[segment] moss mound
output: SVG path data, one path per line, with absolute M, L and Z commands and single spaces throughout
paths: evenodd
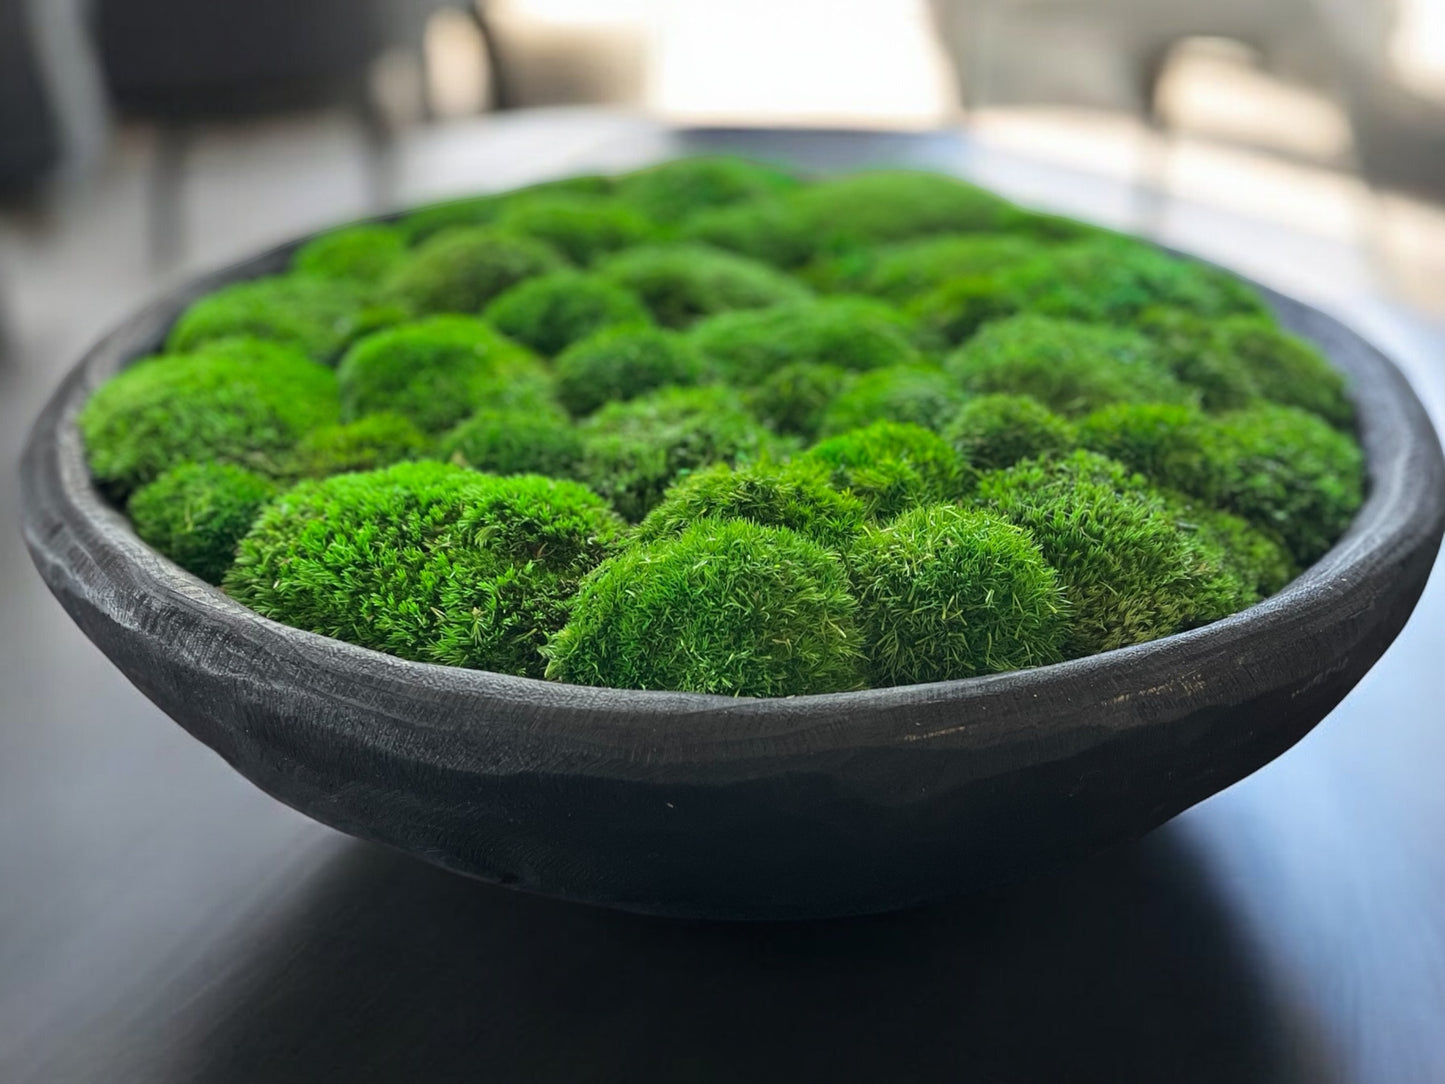
M 441 438 L 438 447 L 439 458 L 461 465 L 498 474 L 534 473 L 564 478 L 572 474 L 582 454 L 582 436 L 564 415 L 531 409 L 483 409 L 460 423 Z
M 795 188 L 799 183 L 796 178 L 782 170 L 762 163 L 721 156 L 700 156 L 672 160 L 631 173 L 618 179 L 617 196 L 657 223 L 676 223 L 702 211 L 759 200 Z
M 801 458 L 825 467 L 834 486 L 861 499 L 869 516 L 880 521 L 889 519 L 912 507 L 955 500 L 967 490 L 973 478 L 953 448 L 936 434 L 920 426 L 903 423 L 881 422 L 819 442 Z
M 502 208 L 495 221 L 499 229 L 543 241 L 578 265 L 586 266 L 611 253 L 657 239 L 658 227 L 633 208 L 604 197 L 544 193 L 510 202 Z
M 922 365 L 900 365 L 871 371 L 860 375 L 831 402 L 824 413 L 820 431 L 823 436 L 836 435 L 881 421 L 915 424 L 931 430 L 938 430 L 955 415 L 964 398 L 955 381 L 940 370 Z
M 431 440 L 406 418 L 393 412 L 367 415 L 349 423 L 326 426 L 306 434 L 295 447 L 287 473 L 294 476 L 318 478 L 346 472 L 372 470 L 407 460 L 424 458 L 431 449 Z
M 134 493 L 127 508 L 138 537 L 180 566 L 211 584 L 219 584 L 234 560 L 236 547 L 262 508 L 278 492 L 274 481 L 230 463 L 179 463 Z
M 601 196 L 609 194 L 614 187 L 611 177 L 585 175 L 545 182 L 513 191 L 441 201 L 415 209 L 403 217 L 398 227 L 410 245 L 417 245 L 449 229 L 490 225 L 512 202 L 525 202 L 541 196 Z
M 609 561 L 585 580 L 574 601 L 568 623 L 548 646 L 548 677 L 578 684 L 627 688 L 666 689 L 739 696 L 774 696 L 837 692 L 861 687 L 860 646 L 855 603 L 839 558 L 795 532 L 742 521 L 703 520 L 679 535 L 636 547 Z
M 1080 441 L 1072 424 L 1031 397 L 1005 394 L 991 394 L 969 399 L 942 428 L 941 434 L 960 454 L 964 461 L 980 471 L 1005 469 L 1025 459 L 1058 456 L 1077 447 Z
M 366 286 L 377 284 L 392 273 L 405 261 L 407 246 L 405 238 L 398 229 L 386 225 L 364 224 L 334 230 L 317 237 L 299 248 L 293 259 L 292 270 L 301 275 L 350 281 Z
M 851 251 L 824 261 L 810 270 L 808 277 L 822 290 L 868 294 L 898 303 L 906 303 L 957 279 L 1000 272 L 1038 257 L 1046 249 L 1032 237 L 1001 233 L 975 233 L 946 235 Z
M 488 305 L 483 315 L 486 320 L 509 337 L 547 356 L 552 356 L 595 333 L 609 327 L 648 325 L 651 321 L 647 310 L 632 293 L 596 276 L 572 271 L 560 271 L 524 281 L 506 291 Z
M 1259 393 L 1274 402 L 1299 408 L 1318 415 L 1337 428 L 1350 430 L 1354 423 L 1354 410 L 1346 391 L 1346 379 L 1312 345 L 1280 329 L 1266 318 L 1245 316 L 1221 320 L 1216 327 L 1225 351 L 1241 361 L 1248 371 Z
M 808 263 L 817 253 L 820 240 L 811 223 L 790 204 L 782 200 L 764 200 L 757 202 L 714 208 L 697 213 L 681 224 L 678 231 L 681 239 L 736 253 L 781 269 L 794 269 Z
M 459 316 L 439 316 L 379 332 L 358 342 L 343 359 L 337 371 L 344 417 L 352 420 L 376 412 L 393 412 L 409 419 L 426 433 L 439 433 L 483 407 L 505 405 L 497 400 L 510 391 L 518 393 L 544 378 L 533 355 L 481 321 Z
M 949 680 L 1061 661 L 1068 608 L 1054 572 L 1029 534 L 994 514 L 949 504 L 915 507 L 884 527 L 870 529 L 849 556 L 850 571 L 858 600 L 870 685 L 885 686 Z
M 1004 393 L 1029 396 L 1055 411 L 1067 415 L 1083 414 L 1109 403 L 1121 401 L 1192 403 L 1197 394 L 1177 381 L 1157 360 L 1151 341 L 1133 331 L 1027 314 L 990 324 L 945 360 L 945 367 L 964 390 L 974 394 Z
M 617 549 L 622 526 L 597 497 L 578 484 L 533 476 L 497 477 L 439 463 L 421 462 L 301 484 L 269 505 L 240 544 L 235 564 L 225 579 L 225 589 L 245 605 L 276 621 L 410 659 L 540 677 L 545 665 L 539 649 L 564 621 L 564 604 L 579 578 Z
M 1254 404 L 1260 397 L 1260 388 L 1246 361 L 1231 348 L 1220 328 L 1231 321 L 1219 321 L 1178 309 L 1156 307 L 1144 310 L 1134 325 L 1154 342 L 1159 363 L 1183 383 L 1196 389 L 1205 408 L 1214 412 L 1240 409 Z
M 837 177 L 800 190 L 791 200 L 802 217 L 831 245 L 876 244 L 950 232 L 991 231 L 1005 226 L 1011 206 L 999 197 L 960 180 L 933 173 L 885 170 Z
M 702 382 L 707 370 L 705 362 L 689 342 L 678 333 L 654 328 L 620 328 L 596 334 L 575 344 L 558 357 L 555 364 L 558 399 L 574 416 L 588 415 L 610 401 L 624 401 L 669 385 L 686 386 Z
M 194 302 L 178 320 L 167 338 L 168 352 L 187 353 L 228 338 L 253 338 L 294 346 L 317 362 L 331 362 L 354 337 L 368 328 L 368 316 L 360 289 L 354 283 L 297 275 L 286 275 L 240 282 L 225 287 Z
M 783 366 L 744 393 L 744 399 L 749 409 L 766 425 L 778 433 L 813 440 L 817 437 L 829 404 L 850 386 L 853 374 L 834 365 L 805 362 L 795 362 Z
M 786 528 L 829 548 L 845 548 L 864 529 L 865 513 L 862 501 L 831 486 L 827 470 L 817 463 L 800 461 L 785 463 L 763 462 L 735 468 L 724 462 L 689 474 L 667 491 L 663 501 L 647 515 L 635 531 L 635 537 L 644 542 L 681 534 L 693 524 L 704 518 L 719 520 L 743 519 L 760 525 Z
M 219 345 L 213 352 L 155 357 L 136 363 L 96 390 L 77 418 L 92 475 L 111 494 L 121 498 L 182 462 L 229 462 L 270 475 L 283 474 L 288 454 L 308 431 L 337 422 L 338 400 L 335 374 L 295 352 L 272 344 L 243 342 Z
M 1227 568 L 1223 553 L 1199 534 L 1184 529 L 1163 497 L 1118 463 L 1087 451 L 1053 461 L 1031 461 L 980 478 L 976 500 L 1031 533 L 1049 564 L 1055 568 L 1073 612 L 1063 651 L 1072 658 L 1151 640 L 1216 620 L 1252 602 L 1252 595 Z
M 612 257 L 600 264 L 600 272 L 610 280 L 639 296 L 660 325 L 681 329 L 703 317 L 732 310 L 760 308 L 807 299 L 809 292 L 801 283 L 764 264 L 725 251 L 692 244 L 638 247 Z
M 735 393 L 716 387 L 665 388 L 630 401 L 609 403 L 583 424 L 584 451 L 577 475 L 610 501 L 620 514 L 634 523 L 660 502 L 667 488 L 683 473 L 716 463 L 749 462 L 780 448 L 777 440 L 749 414 Z
M 487 227 L 443 231 L 420 246 L 386 282 L 382 297 L 418 316 L 447 313 L 478 314 L 495 298 L 526 279 L 563 269 L 566 262 L 554 248 L 534 239 Z
M 718 314 L 696 324 L 689 336 L 724 381 L 743 387 L 755 386 L 783 366 L 792 363 L 823 363 L 854 371 L 920 363 L 922 359 L 912 341 L 910 325 L 902 315 L 887 305 L 861 298 L 835 298 Z

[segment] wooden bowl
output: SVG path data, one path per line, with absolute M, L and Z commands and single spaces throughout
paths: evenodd
M 1401 374 L 1380 353 L 1328 316 L 1265 290 L 1285 326 L 1313 340 L 1352 381 L 1368 468 L 1369 498 L 1338 545 L 1279 594 L 1253 608 L 1195 631 L 1062 664 L 981 678 L 833 695 L 764 699 L 585 688 L 402 660 L 265 620 L 151 551 L 91 485 L 74 419 L 90 392 L 134 358 L 156 350 L 173 320 L 192 299 L 225 283 L 284 268 L 293 244 L 177 290 L 124 324 L 76 365 L 35 425 L 23 461 L 25 535 L 38 570 L 80 627 L 150 699 L 267 793 L 326 824 L 478 878 L 556 897 L 665 915 L 734 919 L 804 918 L 884 911 L 967 890 L 1140 835 L 1261 766 L 1302 738 L 1357 683 L 1399 633 L 1423 588 L 1445 528 L 1445 464 L 1427 416 Z

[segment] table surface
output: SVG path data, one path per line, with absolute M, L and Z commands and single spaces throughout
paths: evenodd
M 0 1081 L 108 1082 L 812 1080 L 1445 1081 L 1445 734 L 1438 638 L 1445 629 L 1445 594 L 1436 576 L 1401 639 L 1331 717 L 1286 756 L 1133 845 L 1034 881 L 905 914 L 816 924 L 729 926 L 665 922 L 571 906 L 473 883 L 317 825 L 262 795 L 152 707 L 77 632 L 31 571 L 18 536 L 13 461 L 29 419 L 80 347 L 164 280 L 143 263 L 145 148 L 122 145 L 108 174 L 41 224 L 0 225 L 17 345 L 0 376 L 0 938 Z M 1444 335 L 1358 278 L 1358 254 L 1157 192 L 997 153 L 960 132 L 914 135 L 819 132 L 673 133 L 634 118 L 566 111 L 477 122 L 415 137 L 390 150 L 381 198 L 403 201 L 588 168 L 616 168 L 703 145 L 754 149 L 822 167 L 891 161 L 959 170 L 1038 203 L 1156 232 L 1323 301 L 1399 357 L 1439 418 L 1445 390 L 1436 362 Z M 233 132 L 196 153 L 182 188 L 194 241 L 187 268 L 240 254 L 288 232 L 369 209 L 378 191 L 356 172 L 357 140 L 335 119 L 301 128 Z

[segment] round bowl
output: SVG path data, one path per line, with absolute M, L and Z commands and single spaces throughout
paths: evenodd
M 1445 464 L 1427 415 L 1394 365 L 1334 319 L 1266 290 L 1284 325 L 1314 341 L 1351 378 L 1368 469 L 1368 498 L 1347 533 L 1328 554 L 1272 599 L 1198 630 L 1057 665 L 975 679 L 831 695 L 762 699 L 588 688 L 410 662 L 274 623 L 251 612 L 147 548 L 91 484 L 74 419 L 91 391 L 133 359 L 154 350 L 189 301 L 227 282 L 283 269 L 293 244 L 182 287 L 125 323 L 78 363 L 34 426 L 23 461 L 25 537 L 39 571 L 73 619 L 147 697 L 267 793 L 324 823 L 480 879 L 558 897 L 664 915 L 730 919 L 804 918 L 888 911 L 984 885 L 1138 836 L 1277 757 L 1318 723 L 1366 673 L 1403 627 L 1427 579 L 1445 527 Z

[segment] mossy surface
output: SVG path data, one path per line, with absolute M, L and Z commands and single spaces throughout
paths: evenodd
M 311 431 L 300 440 L 290 458 L 286 473 L 299 477 L 322 478 L 338 473 L 379 469 L 402 461 L 425 458 L 432 448 L 432 441 L 410 420 L 398 414 L 384 412 L 363 416 L 352 422 L 327 426 Z
M 583 441 L 579 432 L 563 414 L 529 409 L 483 409 L 445 433 L 438 445 L 438 455 L 442 459 L 479 470 L 500 474 L 533 473 L 557 477 L 568 477 L 573 473 L 582 453 Z
M 693 243 L 639 247 L 614 256 L 598 265 L 601 274 L 640 297 L 659 325 L 683 329 L 703 317 L 732 310 L 762 308 L 806 299 L 810 292 L 800 282 L 760 262 L 725 251 Z
M 818 251 L 820 240 L 810 221 L 788 202 L 781 200 L 763 200 L 737 205 L 712 208 L 691 216 L 677 228 L 681 240 L 704 244 L 746 256 L 781 269 L 796 269 L 812 260 Z
M 942 428 L 941 434 L 960 454 L 965 462 L 981 472 L 1011 467 L 1024 459 L 1058 456 L 1078 447 L 1078 436 L 1072 423 L 1029 396 L 1001 394 L 987 394 L 968 399 Z
M 618 178 L 616 191 L 619 199 L 659 223 L 678 223 L 691 216 L 711 209 L 747 203 L 790 191 L 798 186 L 798 180 L 786 171 L 763 163 L 724 156 L 699 156 L 670 160 Z
M 611 253 L 655 240 L 659 232 L 658 227 L 633 208 L 604 197 L 541 193 L 528 198 L 515 199 L 501 209 L 496 219 L 496 226 L 502 230 L 531 237 L 547 243 L 574 263 L 584 267 Z
M 765 697 L 836 692 L 863 687 L 856 608 L 840 558 L 795 532 L 739 520 L 702 520 L 679 535 L 632 548 L 597 569 L 581 585 L 565 628 L 548 644 L 548 677 L 576 684 Z
M 1354 425 L 1354 408 L 1347 395 L 1347 383 L 1344 375 L 1332 366 L 1315 347 L 1296 336 L 1284 331 L 1264 317 L 1232 317 L 1218 323 L 1217 330 L 1225 351 L 1240 361 L 1247 369 L 1261 395 L 1277 403 L 1302 409 L 1318 415 L 1337 428 L 1348 430 Z
M 801 190 L 789 199 L 805 219 L 831 246 L 884 243 L 949 232 L 991 231 L 1004 226 L 1011 206 L 1000 197 L 962 181 L 934 173 L 899 170 L 882 170 L 830 178 Z
M 609 402 L 628 400 L 666 386 L 685 386 L 699 384 L 708 372 L 705 361 L 688 340 L 676 332 L 653 328 L 618 328 L 593 335 L 571 346 L 556 359 L 555 369 L 558 399 L 575 416 L 587 415 Z
M 1273 595 L 1295 578 L 1299 571 L 1283 542 L 1276 534 L 1260 528 L 1241 517 L 1209 506 L 1181 495 L 1166 492 L 1164 496 L 1171 506 L 1176 522 L 1182 529 L 1196 533 L 1223 553 L 1226 570 L 1232 573 L 1247 590 L 1243 602 L 1251 603 Z
M 826 407 L 820 428 L 820 436 L 833 436 L 881 421 L 915 424 L 936 431 L 955 415 L 965 398 L 955 380 L 938 369 L 922 365 L 899 365 L 870 371 L 859 375 Z
M 1027 314 L 990 324 L 945 360 L 945 368 L 965 391 L 975 394 L 1002 393 L 1031 396 L 1052 410 L 1067 415 L 1083 414 L 1109 403 L 1121 401 L 1188 403 L 1197 400 L 1197 393 L 1177 381 L 1158 361 L 1154 346 L 1147 338 L 1131 330 Z
M 956 500 L 972 485 L 973 477 L 954 449 L 937 434 L 914 424 L 881 422 L 821 441 L 806 452 L 802 458 L 827 468 L 832 485 L 861 499 L 869 516 L 882 522 L 914 506 Z
M 219 584 L 233 561 L 237 544 L 250 528 L 261 508 L 277 493 L 277 484 L 270 479 L 230 463 L 183 463 L 171 468 L 133 494 L 127 509 L 139 538 L 188 571 L 211 584 Z
M 1257 402 L 1261 393 L 1259 384 L 1244 358 L 1231 348 L 1220 328 L 1234 321 L 1210 319 L 1184 310 L 1160 306 L 1146 309 L 1134 324 L 1155 343 L 1158 361 L 1181 382 L 1198 390 L 1203 407 L 1213 412 L 1246 408 Z
M 805 362 L 794 362 L 782 366 L 753 387 L 744 390 L 744 399 L 749 409 L 765 424 L 778 433 L 813 440 L 817 437 L 829 404 L 849 387 L 855 374 L 834 365 Z
M 318 362 L 331 362 L 354 337 L 367 329 L 367 314 L 361 289 L 355 283 L 302 275 L 284 275 L 245 281 L 229 285 L 194 302 L 177 321 L 167 338 L 167 350 L 173 353 L 192 352 L 222 339 L 253 338 L 294 346 Z
M 397 227 L 411 245 L 417 245 L 446 230 L 492 224 L 511 203 L 528 201 L 540 196 L 572 196 L 591 197 L 608 195 L 614 188 L 612 177 L 584 175 L 545 182 L 512 191 L 446 200 L 420 207 L 404 215 Z
M 822 363 L 854 371 L 919 363 L 923 360 L 913 342 L 910 322 L 889 305 L 863 298 L 829 298 L 715 315 L 693 326 L 689 337 L 724 381 L 743 387 L 757 385 L 784 365 L 803 362 Z
M 579 484 L 533 476 L 498 477 L 435 462 L 421 462 L 301 484 L 270 503 L 242 542 L 224 587 L 235 598 L 263 615 L 296 627 L 414 660 L 540 677 L 545 665 L 539 649 L 564 621 L 564 604 L 579 579 L 620 545 L 621 524 L 597 497 Z
M 680 534 L 704 517 L 721 520 L 744 519 L 761 525 L 787 528 L 830 548 L 844 549 L 864 530 L 865 510 L 862 501 L 831 486 L 826 468 L 815 462 L 757 463 L 735 468 L 723 462 L 691 473 L 667 491 L 663 501 L 649 512 L 634 534 L 642 542 Z
M 651 323 L 650 315 L 639 299 L 630 292 L 599 277 L 573 271 L 561 271 L 526 280 L 511 288 L 492 301 L 484 311 L 484 318 L 507 336 L 547 356 L 551 356 L 605 328 L 624 326 L 644 326 Z
M 380 297 L 418 316 L 447 313 L 478 314 L 495 298 L 526 279 L 563 269 L 567 262 L 553 247 L 535 239 L 489 227 L 442 231 L 422 245 L 387 280 Z
M 807 277 L 820 288 L 830 291 L 868 294 L 903 304 L 959 278 L 996 273 L 1038 257 L 1046 248 L 1033 238 L 1003 233 L 974 233 L 946 235 L 853 250 L 826 260 L 809 270 Z
M 268 343 L 235 342 L 220 345 L 212 352 L 154 357 L 134 364 L 99 388 L 80 412 L 78 422 L 92 475 L 111 494 L 121 498 L 182 462 L 229 462 L 272 475 L 283 473 L 288 454 L 308 431 L 337 422 L 339 407 L 335 374 L 294 351 Z
M 1072 610 L 1064 651 L 1071 658 L 1151 640 L 1216 620 L 1251 602 L 1253 595 L 1230 570 L 1222 552 L 1203 536 L 1182 527 L 1165 499 L 1122 465 L 1090 452 L 1077 452 L 1055 461 L 1030 461 L 980 478 L 976 500 L 1029 532 L 1056 571 Z
M 1068 607 L 1054 572 L 1029 534 L 995 514 L 952 504 L 933 504 L 912 509 L 885 526 L 867 531 L 847 560 L 859 605 L 870 685 L 887 686 L 956 679 L 1061 661 Z
M 401 230 L 381 224 L 364 224 L 337 229 L 321 235 L 300 247 L 293 258 L 292 268 L 297 274 L 356 282 L 362 285 L 373 285 L 384 279 L 405 261 L 407 245 Z
M 343 413 L 347 420 L 382 411 L 402 414 L 427 433 L 440 433 L 482 407 L 508 405 L 497 400 L 510 390 L 519 392 L 546 379 L 533 355 L 480 320 L 457 316 L 438 316 L 367 336 L 350 350 L 337 368 Z
M 583 424 L 584 451 L 577 475 L 609 500 L 621 515 L 635 523 L 660 502 L 667 488 L 683 473 L 716 463 L 746 463 L 785 449 L 747 410 L 734 392 L 713 386 L 694 388 L 665 388 L 630 401 L 610 403 Z
M 1105 407 L 1082 418 L 1076 428 L 1080 446 L 1120 462 L 1161 488 L 1178 490 L 1213 505 L 1220 498 L 1222 460 L 1230 454 L 1221 439 L 1216 422 L 1196 408 L 1179 404 L 1121 403 Z

